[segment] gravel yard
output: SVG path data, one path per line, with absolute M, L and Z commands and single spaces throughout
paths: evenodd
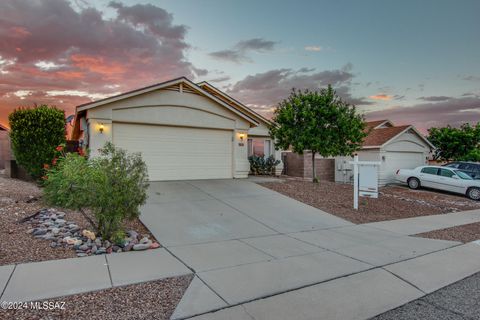
M 192 279 L 190 275 L 122 287 L 113 288 L 99 291 L 82 294 L 78 294 L 61 298 L 46 300 L 47 302 L 58 303 L 65 302 L 63 310 L 10 310 L 6 311 L 0 310 L 0 319 L 15 319 L 19 320 L 34 319 L 70 319 L 74 320 L 81 319 L 124 320 L 129 319 L 133 320 L 140 319 L 169 319 Z
M 389 186 L 380 188 L 380 194 L 378 199 L 360 198 L 358 211 L 353 209 L 353 189 L 352 185 L 321 181 L 317 184 L 296 178 L 281 178 L 276 182 L 270 182 L 260 183 L 261 185 L 322 210 L 358 224 L 372 222 L 446 213 L 475 209 L 480 209 L 480 203 L 461 196 L 428 190 L 412 190 L 402 186 Z
M 33 183 L 4 177 L 0 176 L 0 265 L 57 259 L 77 257 L 77 252 L 70 247 L 58 247 L 54 248 L 50 247 L 51 242 L 43 239 L 37 239 L 27 232 L 32 226 L 28 223 L 19 223 L 18 221 L 35 213 L 41 209 L 46 207 L 41 200 L 41 190 Z M 92 227 L 88 221 L 80 212 L 62 209 L 58 209 L 65 213 L 65 219 L 73 222 L 82 229 L 92 230 Z M 126 230 L 135 230 L 140 234 L 144 235 L 149 235 L 152 240 L 156 240 L 149 233 L 148 229 L 137 219 L 132 221 L 127 222 L 125 226 Z
M 416 236 L 435 239 L 448 240 L 453 241 L 457 241 L 465 243 L 477 240 L 480 240 L 480 223 L 471 223 L 473 224 L 468 224 L 439 230 L 418 234 Z

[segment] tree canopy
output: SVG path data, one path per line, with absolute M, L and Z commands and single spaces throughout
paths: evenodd
M 364 117 L 357 113 L 355 106 L 348 104 L 338 96 L 333 88 L 329 85 L 328 87 L 315 91 L 306 90 L 302 91 L 293 89 L 289 97 L 281 102 L 275 110 L 273 119 L 274 123 L 270 129 L 270 135 L 275 140 L 276 148 L 287 149 L 291 147 L 294 152 L 301 154 L 306 150 L 312 151 L 312 166 L 315 162 L 314 158 L 317 153 L 324 157 L 352 155 L 355 151 L 359 149 L 366 135 Z M 314 166 L 313 168 L 313 182 L 317 181 Z
M 44 172 L 44 164 L 50 164 L 55 155 L 55 148 L 60 145 L 65 143 L 65 116 L 64 111 L 56 108 L 43 105 L 33 108 L 18 108 L 9 115 L 10 135 L 13 152 L 18 163 L 25 168 L 28 173 L 35 179 L 40 178 Z
M 451 160 L 457 161 L 461 160 L 466 161 L 480 161 L 480 122 L 473 126 L 468 123 L 463 124 L 460 128 L 455 128 L 450 126 L 442 127 L 433 127 L 428 130 L 429 134 L 428 139 L 436 148 L 434 155 L 435 159 L 448 161 Z

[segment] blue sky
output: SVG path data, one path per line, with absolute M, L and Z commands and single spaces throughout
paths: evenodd
M 146 1 L 88 1 L 65 2 L 79 15 L 92 7 L 101 17 L 102 21 L 116 21 L 148 34 L 150 27 L 164 28 L 179 36 L 172 48 L 176 48 L 175 58 L 162 60 L 164 64 L 178 64 L 179 68 L 169 67 L 169 71 L 162 71 L 162 64 L 150 65 L 151 74 L 143 74 L 135 84 L 126 70 L 124 74 L 126 80 L 116 77 L 111 86 L 122 90 L 157 82 L 167 76 L 184 74 L 196 80 L 212 80 L 214 84 L 248 105 L 268 115 L 274 105 L 287 96 L 291 87 L 316 89 L 331 82 L 345 99 L 357 105 L 360 111 L 367 113 L 367 118 L 389 118 L 400 123 L 412 123 L 424 130 L 428 127 L 447 124 L 458 125 L 466 121 L 478 121 L 480 117 L 480 1 L 270 1 L 222 1 L 218 0 Z M 76 44 L 76 60 L 102 57 L 105 62 L 109 54 L 107 47 L 95 52 Z M 59 65 L 71 51 L 66 50 L 47 60 Z M 64 0 L 39 0 L 46 7 L 58 6 Z M 81 98 L 95 97 L 109 92 L 93 92 Z M 161 47 L 168 47 L 170 42 L 158 38 Z M 105 73 L 103 79 L 91 77 L 90 82 L 105 80 Z M 89 81 L 84 74 L 82 88 Z M 0 57 L 9 58 L 0 48 Z M 176 33 L 178 26 L 184 27 L 184 31 Z M 36 94 L 32 93 L 22 98 L 33 98 Z M 172 15 L 170 21 L 162 12 Z M 40 9 L 32 6 L 32 11 Z

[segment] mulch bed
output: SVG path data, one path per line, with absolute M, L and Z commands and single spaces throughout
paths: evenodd
M 432 231 L 424 233 L 418 234 L 416 236 L 427 238 L 438 239 L 444 240 L 457 241 L 465 243 L 473 241 L 480 239 L 480 222 L 476 222 L 478 223 L 473 223 L 444 229 Z
M 27 230 L 32 227 L 27 223 L 19 223 L 20 219 L 30 216 L 46 206 L 41 199 L 41 190 L 35 183 L 12 179 L 0 176 L 0 265 L 2 265 L 76 257 L 76 252 L 71 248 L 58 247 L 54 248 L 50 248 L 50 241 L 39 239 L 35 239 L 31 234 L 27 234 Z M 58 208 L 57 209 L 66 213 L 66 219 L 75 223 L 82 229 L 94 230 L 89 222 L 80 212 Z M 152 240 L 155 240 L 146 227 L 137 219 L 129 221 L 125 224 L 125 230 L 134 230 L 141 234 L 149 235 Z
M 372 222 L 399 219 L 419 216 L 439 214 L 475 209 L 480 209 L 480 202 L 474 201 L 464 197 L 445 193 L 422 190 L 412 190 L 402 186 L 389 186 L 380 188 L 380 194 L 378 199 L 360 198 L 358 211 L 353 209 L 353 185 L 322 181 L 317 184 L 297 178 L 285 177 L 277 182 L 258 183 L 263 186 L 322 210 L 358 224 Z
M 99 291 L 82 294 L 78 294 L 61 298 L 45 300 L 54 303 L 65 302 L 64 306 L 64 310 L 0 310 L 0 318 L 21 320 L 32 319 L 100 319 L 104 320 L 169 319 L 192 279 L 190 275 L 122 287 L 113 288 Z

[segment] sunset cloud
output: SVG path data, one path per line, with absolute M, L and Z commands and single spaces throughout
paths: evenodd
M 369 96 L 369 98 L 375 100 L 388 101 L 393 99 L 393 96 L 385 94 L 376 94 L 378 95 L 373 95 Z
M 219 60 L 227 61 L 237 63 L 250 62 L 254 62 L 248 55 L 249 52 L 263 52 L 272 51 L 276 44 L 276 42 L 259 38 L 252 38 L 254 39 L 244 40 L 240 41 L 236 44 L 230 49 L 223 50 L 212 52 L 208 55 Z
M 453 126 L 458 126 L 466 122 L 476 123 L 479 119 L 480 107 L 480 97 L 465 97 L 461 98 L 452 98 L 446 101 L 434 102 L 425 103 L 407 106 L 395 106 L 387 109 L 371 112 L 367 114 L 367 118 L 374 119 L 382 119 L 387 118 L 393 121 L 397 124 L 412 124 L 425 133 L 428 128 L 442 126 L 448 123 Z
M 331 84 L 340 96 L 344 98 L 349 103 L 357 105 L 367 105 L 371 103 L 360 97 L 353 97 L 351 91 L 351 83 L 354 76 L 351 64 L 346 64 L 343 68 L 339 69 L 314 72 L 314 69 L 304 68 L 297 70 L 286 68 L 273 70 L 248 76 L 232 85 L 232 87 L 226 91 L 241 101 L 245 101 L 250 106 L 264 112 L 264 115 L 282 100 L 287 98 L 293 88 L 302 89 L 311 89 L 313 90 L 325 87 Z
M 5 0 L 0 2 L 0 74 L 2 78 L 0 85 L 0 123 L 6 123 L 7 114 L 16 107 L 47 103 L 62 107 L 72 114 L 74 106 L 94 99 L 103 98 L 117 93 L 180 76 L 185 76 L 193 78 L 197 75 L 206 75 L 207 71 L 194 66 L 185 58 L 190 46 L 185 40 L 188 27 L 174 23 L 172 14 L 161 8 L 151 4 L 136 4 L 131 6 L 113 1 L 109 5 L 117 16 L 106 18 L 97 8 L 89 7 L 75 10 L 67 0 Z

